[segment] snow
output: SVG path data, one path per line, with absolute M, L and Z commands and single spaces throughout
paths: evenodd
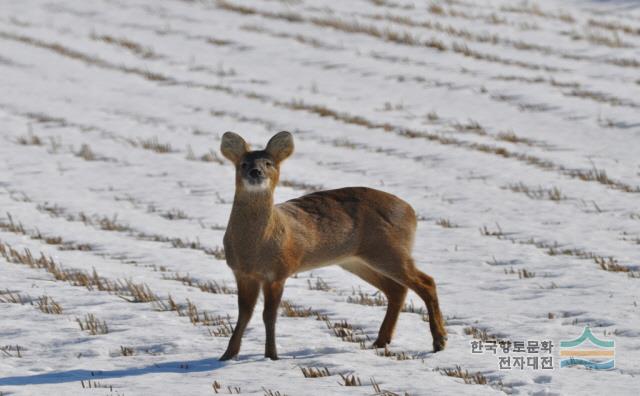
M 402 312 L 390 350 L 414 358 L 400 361 L 340 339 L 317 316 L 277 318 L 278 361 L 265 360 L 260 301 L 237 360 L 218 362 L 229 338 L 210 334 L 221 327 L 196 323 L 153 302 L 129 303 L 130 296 L 56 280 L 50 272 L 0 258 L 0 394 L 214 394 L 214 380 L 221 385 L 220 393 L 262 394 L 376 394 L 376 389 L 401 394 L 636 394 L 640 372 L 640 210 L 639 109 L 640 8 L 632 2 L 466 0 L 423 2 L 405 0 L 330 2 L 315 0 L 142 1 L 99 0 L 94 2 L 29 0 L 0 3 L 0 239 L 1 245 L 49 257 L 65 269 L 98 273 L 104 279 L 145 284 L 166 305 L 169 296 L 184 308 L 189 300 L 199 311 L 236 321 L 236 295 L 207 292 L 196 286 L 212 281 L 235 289 L 233 276 L 219 253 L 234 194 L 234 174 L 230 163 L 198 160 L 208 152 L 217 153 L 223 131 L 234 130 L 259 149 L 280 129 L 293 132 L 297 151 L 284 164 L 276 198 L 279 203 L 312 189 L 362 185 L 388 191 L 410 202 L 420 216 L 414 254 L 418 267 L 435 278 L 450 341 L 444 351 L 433 354 L 428 326 L 417 313 Z M 470 353 L 473 337 L 464 329 L 477 328 L 505 340 L 567 340 L 577 338 L 588 324 L 597 337 L 616 340 L 616 368 L 610 372 L 560 367 L 556 348 L 554 370 L 500 370 L 496 356 Z M 287 282 L 284 299 L 302 308 L 310 307 L 334 323 L 346 320 L 373 341 L 386 309 L 347 302 L 358 290 L 373 296 L 375 289 L 335 266 L 300 274 Z M 485 376 L 488 384 L 468 384 L 441 371 L 457 367 Z M 77 324 L 90 313 L 109 326 L 106 334 L 91 335 Z M 51 296 L 64 311 L 48 315 L 37 308 L 38 297 Z M 305 379 L 300 367 L 328 368 L 331 376 Z M 614 261 L 629 272 L 604 271 L 591 256 Z M 340 375 L 356 375 L 363 385 L 346 387 Z M 10 293 L 26 297 L 26 304 L 6 302 Z M 330 290 L 310 290 L 320 277 Z M 37 236 L 58 237 L 68 245 L 50 243 Z M 406 300 L 421 308 L 423 303 L 411 292 Z M 428 41 L 442 43 L 443 51 L 422 45 Z M 133 356 L 123 356 L 121 347 L 133 348 Z M 85 144 L 93 155 L 78 156 Z M 191 286 L 174 278 L 189 275 Z M 532 277 L 517 276 L 523 270 L 536 274 Z M 442 227 L 442 218 L 456 226 Z M 89 249 L 68 249 L 85 243 Z

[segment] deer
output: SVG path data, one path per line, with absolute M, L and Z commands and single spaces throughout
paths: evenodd
M 281 164 L 294 152 L 293 135 L 285 130 L 273 135 L 263 150 L 252 150 L 241 136 L 233 132 L 225 132 L 221 139 L 220 151 L 235 167 L 235 193 L 228 224 L 223 241 L 227 264 L 233 272 L 237 284 L 238 318 L 227 348 L 219 360 L 224 361 L 236 357 L 239 353 L 243 334 L 251 318 L 261 289 L 264 301 L 263 319 L 266 333 L 265 358 L 278 359 L 275 334 L 276 319 L 286 280 L 294 274 L 329 265 L 338 265 L 383 292 L 387 299 L 387 310 L 373 346 L 381 349 L 390 343 L 409 288 L 426 303 L 434 353 L 443 350 L 448 339 L 439 305 L 434 279 L 417 268 L 412 257 L 412 251 L 417 223 L 415 211 L 407 202 L 389 193 L 367 187 L 351 187 L 314 192 L 279 204 L 274 204 L 274 190 L 278 184 Z

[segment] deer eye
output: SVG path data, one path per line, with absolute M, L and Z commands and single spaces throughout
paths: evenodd
M 266 161 L 265 165 L 268 167 L 272 167 L 273 165 L 274 164 L 270 161 Z
M 246 169 L 248 167 L 248 163 L 246 162 L 242 162 L 241 165 L 242 169 Z

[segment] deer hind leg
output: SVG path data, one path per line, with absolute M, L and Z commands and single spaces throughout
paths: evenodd
M 231 338 L 226 351 L 220 358 L 221 361 L 228 360 L 236 356 L 239 352 L 243 334 L 251 318 L 260 290 L 260 282 L 255 279 L 242 277 L 241 275 L 236 275 L 236 279 L 238 290 L 238 294 L 239 316 Z
M 447 339 L 447 334 L 444 325 L 444 321 L 439 306 L 435 282 L 433 278 L 417 269 L 415 269 L 413 280 L 413 286 L 409 286 L 425 301 L 428 309 L 430 330 L 432 334 L 434 352 L 437 352 L 445 348 Z
M 275 326 L 277 317 L 278 309 L 284 289 L 284 280 L 280 281 L 268 282 L 263 283 L 264 304 L 263 319 L 265 326 L 266 333 L 265 356 L 266 357 L 276 361 L 278 359 L 275 339 Z
M 430 329 L 432 333 L 434 353 L 443 350 L 446 345 L 447 335 L 444 325 L 444 321 L 439 306 L 436 288 L 434 279 L 417 269 L 412 258 L 405 254 L 397 254 L 390 253 L 369 258 L 365 258 L 366 262 L 376 271 L 411 289 L 424 301 L 428 311 Z
M 378 336 L 373 346 L 377 348 L 383 348 L 391 342 L 395 327 L 407 293 L 407 288 L 401 284 L 386 276 L 373 270 L 365 264 L 355 262 L 341 265 L 342 268 L 354 274 L 380 290 L 385 294 L 388 302 L 386 314 L 380 328 Z

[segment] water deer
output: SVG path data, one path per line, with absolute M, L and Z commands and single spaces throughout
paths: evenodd
M 220 360 L 229 360 L 239 353 L 242 336 L 251 317 L 261 288 L 264 296 L 263 318 L 266 331 L 265 357 L 277 359 L 275 328 L 277 313 L 286 279 L 299 272 L 334 264 L 356 275 L 382 291 L 388 300 L 387 311 L 373 347 L 383 347 L 389 343 L 409 288 L 417 293 L 427 305 L 434 352 L 445 348 L 447 338 L 439 306 L 434 279 L 417 269 L 411 255 L 417 221 L 414 210 L 410 205 L 394 195 L 370 188 L 353 187 L 315 192 L 274 206 L 274 189 L 278 183 L 281 163 L 294 152 L 293 136 L 285 131 L 273 135 L 264 150 L 251 151 L 244 139 L 236 133 L 226 131 L 221 140 L 221 153 L 235 165 L 235 195 L 224 242 L 227 264 L 232 270 L 237 282 L 239 313 L 238 320 L 227 348 Z

